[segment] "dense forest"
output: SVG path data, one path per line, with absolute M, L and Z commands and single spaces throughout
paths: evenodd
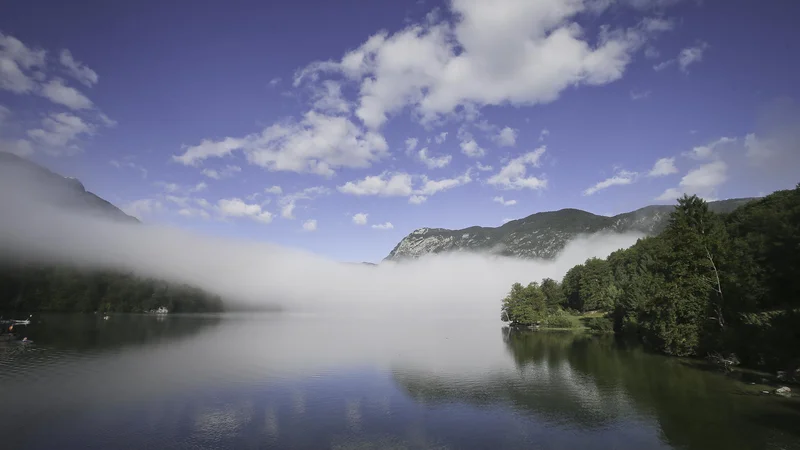
M 569 270 L 560 284 L 549 279 L 523 287 L 517 282 L 503 301 L 501 319 L 518 325 L 547 324 L 567 310 L 583 313 L 594 311 L 604 312 L 607 328 L 619 334 L 636 337 L 654 350 L 671 355 L 709 357 L 725 363 L 772 370 L 796 370 L 800 365 L 800 183 L 795 189 L 777 192 L 749 203 L 725 215 L 712 213 L 705 202 L 695 196 L 683 196 L 671 214 L 667 228 L 657 236 L 640 239 L 633 247 L 615 252 L 605 259 L 593 258 Z
M 0 268 L 0 311 L 31 312 L 144 312 L 164 306 L 171 312 L 217 312 L 223 309 L 222 301 L 219 297 L 187 285 L 174 284 L 159 280 L 139 277 L 132 274 L 106 271 L 91 271 L 62 266 L 4 265 Z

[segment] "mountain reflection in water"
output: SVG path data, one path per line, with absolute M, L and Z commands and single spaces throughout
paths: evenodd
M 435 317 L 407 321 L 282 313 L 278 314 L 186 316 L 114 316 L 106 322 L 91 316 L 44 317 L 27 330 L 34 346 L 5 343 L 0 348 L 0 433 L 11 448 L 632 448 L 688 448 L 693 449 L 800 448 L 800 411 L 794 401 L 750 394 L 746 386 L 720 375 L 691 368 L 679 360 L 649 354 L 634 346 L 628 347 L 607 336 L 552 332 L 513 332 L 492 322 Z

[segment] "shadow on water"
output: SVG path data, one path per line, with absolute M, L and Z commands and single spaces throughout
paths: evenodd
M 459 402 L 485 407 L 489 405 L 509 407 L 549 426 L 590 430 L 618 427 L 633 416 L 638 420 L 625 426 L 643 426 L 642 417 L 655 424 L 660 440 L 672 447 L 689 449 L 800 448 L 797 438 L 800 433 L 800 404 L 796 400 L 754 395 L 737 395 L 746 391 L 746 386 L 723 375 L 690 368 L 677 359 L 651 354 L 634 345 L 617 341 L 612 337 L 569 332 L 521 331 L 504 328 L 502 334 L 504 343 L 516 367 L 516 374 L 502 373 L 486 374 L 481 380 L 467 380 L 458 377 L 396 370 L 394 378 L 417 402 L 440 404 Z

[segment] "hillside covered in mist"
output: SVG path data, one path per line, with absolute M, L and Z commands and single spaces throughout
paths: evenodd
M 525 258 L 553 258 L 564 249 L 565 245 L 579 235 L 603 232 L 620 233 L 638 232 L 648 235 L 656 235 L 665 229 L 669 215 L 675 209 L 674 205 L 652 205 L 611 217 L 597 215 L 577 209 L 567 209 L 536 213 L 520 219 L 510 221 L 499 227 L 481 227 L 477 226 L 456 230 L 437 228 L 421 228 L 414 231 L 400 241 L 385 259 L 394 260 L 417 258 L 426 254 L 456 251 L 478 251 Z M 723 214 L 729 213 L 752 200 L 752 197 L 709 202 L 710 211 Z

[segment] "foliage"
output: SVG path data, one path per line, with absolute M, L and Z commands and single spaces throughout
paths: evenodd
M 543 322 L 543 326 L 550 328 L 574 328 L 575 324 L 568 314 L 561 310 L 557 310 L 545 318 Z
M 562 307 L 582 312 L 600 310 L 608 313 L 608 319 L 586 321 L 601 330 L 611 326 L 616 332 L 635 335 L 652 348 L 663 353 L 683 356 L 734 355 L 746 366 L 771 369 L 800 367 L 800 211 L 800 184 L 795 189 L 777 192 L 758 200 L 750 202 L 725 215 L 712 212 L 707 203 L 695 196 L 685 196 L 678 200 L 661 235 L 641 239 L 631 248 L 614 252 L 605 259 L 591 259 L 570 269 L 561 281 Z
M 553 312 L 558 310 L 566 303 L 566 299 L 564 295 L 563 290 L 560 283 L 550 278 L 544 278 L 541 283 L 541 290 L 544 295 L 548 311 Z
M 581 320 L 587 328 L 592 331 L 600 333 L 610 333 L 614 331 L 613 323 L 611 319 L 607 317 L 586 317 Z
M 172 312 L 213 312 L 222 310 L 222 300 L 218 297 L 191 286 L 168 283 L 164 281 L 137 277 L 131 274 L 106 271 L 87 271 L 63 266 L 5 265 L 0 270 L 0 310 L 34 312 L 92 312 L 97 311 L 120 312 L 143 312 L 165 306 Z
M 537 324 L 545 318 L 547 314 L 547 307 L 541 287 L 534 282 L 525 287 L 518 283 L 513 284 L 510 292 L 503 301 L 501 319 L 516 325 L 532 325 Z

